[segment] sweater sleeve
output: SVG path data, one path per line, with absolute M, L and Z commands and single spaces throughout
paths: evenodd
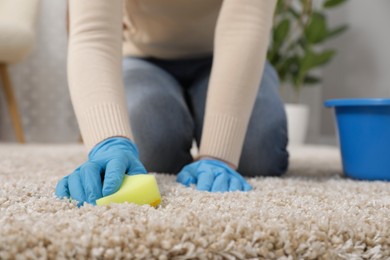
M 122 53 L 122 0 L 70 0 L 69 4 L 70 24 L 70 34 L 68 50 L 68 82 L 73 106 L 85 145 L 88 151 L 99 142 L 109 137 L 118 136 L 132 138 L 126 106 L 121 67 Z
M 269 41 L 269 36 L 276 4 L 276 0 L 224 0 L 216 26 L 214 45 L 214 57 L 207 98 L 206 109 L 200 151 L 200 156 L 212 156 L 231 163 L 236 166 L 238 165 L 247 128 L 262 75 Z

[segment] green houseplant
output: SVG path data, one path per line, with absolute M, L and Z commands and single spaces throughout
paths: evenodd
M 309 126 L 309 115 L 311 121 L 310 125 L 315 126 L 313 123 L 318 118 L 301 99 L 302 88 L 306 86 L 317 85 L 322 81 L 318 69 L 330 62 L 336 54 L 336 50 L 325 48 L 324 43 L 328 40 L 343 33 L 347 28 L 346 24 L 331 29 L 328 22 L 328 13 L 333 9 L 345 4 L 348 0 L 278 0 L 274 18 L 274 26 L 272 29 L 272 41 L 268 53 L 268 59 L 275 68 L 281 80 L 282 85 L 281 89 L 283 98 L 286 103 L 286 109 L 288 124 L 288 131 L 289 145 L 300 145 L 304 143 Z
M 268 59 L 275 68 L 280 78 L 282 84 L 281 93 L 285 103 L 287 117 L 289 145 L 302 145 L 305 141 L 309 126 L 309 115 L 311 114 L 311 120 L 317 120 L 318 115 L 312 114 L 307 105 L 302 104 L 301 95 L 303 86 L 318 85 L 321 81 L 318 69 L 331 61 L 336 54 L 336 49 L 326 49 L 324 43 L 328 40 L 343 33 L 347 29 L 347 25 L 343 25 L 333 28 L 329 28 L 328 19 L 327 15 L 329 11 L 342 5 L 348 0 L 278 0 L 274 20 L 274 26 L 272 29 L 272 41 L 268 53 Z
M 314 73 L 316 69 L 328 63 L 336 55 L 336 50 L 332 49 L 324 49 L 323 44 L 328 40 L 343 33 L 347 29 L 347 25 L 343 25 L 330 29 L 328 23 L 326 12 L 343 4 L 348 0 L 279 0 L 277 4 L 274 20 L 274 26 L 272 30 L 272 41 L 268 53 L 268 59 L 277 71 L 282 83 L 293 87 L 295 94 L 295 102 L 299 104 L 302 86 L 308 86 L 319 83 L 322 79 Z

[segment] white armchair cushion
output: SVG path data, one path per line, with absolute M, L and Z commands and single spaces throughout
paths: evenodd
M 12 63 L 17 62 L 24 58 L 29 52 L 32 49 L 35 37 L 35 22 L 37 15 L 39 3 L 39 0 L 0 0 L 0 63 Z

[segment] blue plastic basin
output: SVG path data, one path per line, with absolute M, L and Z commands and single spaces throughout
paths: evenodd
M 349 177 L 362 180 L 390 180 L 390 99 L 334 99 L 325 102 L 325 107 L 335 107 L 335 117 L 337 122 L 336 126 L 341 152 L 344 174 Z

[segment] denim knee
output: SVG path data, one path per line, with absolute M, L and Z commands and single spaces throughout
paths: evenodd
M 182 167 L 192 161 L 192 157 L 190 151 L 192 145 L 193 133 L 193 122 L 190 114 L 177 103 L 171 99 L 158 94 L 158 96 L 144 97 L 143 102 L 144 104 L 142 108 L 129 111 L 130 121 L 134 139 L 139 148 L 140 158 L 147 170 L 151 172 L 178 173 Z
M 288 138 L 287 133 L 287 120 L 284 105 L 279 95 L 279 81 L 276 73 L 270 64 L 266 64 L 259 92 L 258 92 L 255 103 L 249 123 L 247 133 L 244 142 L 242 153 L 239 164 L 238 171 L 242 174 L 248 176 L 280 176 L 288 169 L 288 161 L 289 155 L 287 149 Z
M 243 150 L 238 170 L 242 175 L 251 177 L 262 176 L 280 176 L 285 173 L 288 167 L 289 155 L 287 148 L 287 129 L 281 121 L 280 127 L 270 129 L 261 136 L 249 147 Z

